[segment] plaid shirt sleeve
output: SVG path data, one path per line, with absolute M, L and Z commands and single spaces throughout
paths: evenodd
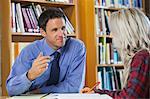
M 150 54 L 146 51 L 141 51 L 137 53 L 134 57 L 131 64 L 131 70 L 129 76 L 128 83 L 127 81 L 127 86 L 120 91 L 115 91 L 103 90 L 97 89 L 93 90 L 97 93 L 102 94 L 107 94 L 115 99 L 124 99 L 122 98 L 129 99 L 145 98 L 143 99 L 147 98 L 149 99 L 150 97 L 150 83 L 149 85 L 150 81 Z

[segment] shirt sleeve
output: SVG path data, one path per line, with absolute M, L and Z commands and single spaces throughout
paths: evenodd
M 17 58 L 15 62 L 12 67 L 9 77 L 8 77 L 6 82 L 6 86 L 8 93 L 10 96 L 19 95 L 27 91 L 30 87 L 32 83 L 27 77 L 26 75 L 28 71 L 29 67 L 30 69 L 31 63 L 28 59 L 28 55 L 27 55 L 26 51 L 22 51 L 21 53 Z
M 83 88 L 84 84 L 85 76 L 85 71 L 86 55 L 86 50 L 84 46 L 80 47 L 78 47 L 73 60 L 70 65 L 66 74 L 66 76 L 64 80 L 56 85 L 47 86 L 40 88 L 41 93 L 48 93 L 63 92 L 61 93 L 70 92 L 79 92 L 80 89 Z
M 20 95 L 29 89 L 30 85 L 31 87 L 32 82 L 28 80 L 27 75 L 26 77 L 27 72 L 25 72 L 25 73 L 19 76 L 12 77 L 11 80 L 10 78 L 8 82 L 10 83 L 7 83 L 7 87 L 8 93 L 10 96 L 19 95 Z
M 131 70 L 129 76 L 128 82 L 127 83 L 127 87 L 123 88 L 123 90 L 119 91 L 114 91 L 95 89 L 95 92 L 98 93 L 103 94 L 107 94 L 116 99 L 123 99 L 121 98 L 130 99 L 143 98 L 147 98 L 146 94 L 147 94 L 149 90 L 149 86 L 148 81 L 150 81 L 149 72 L 150 58 L 148 57 L 137 56 L 136 58 L 135 56 L 131 64 Z

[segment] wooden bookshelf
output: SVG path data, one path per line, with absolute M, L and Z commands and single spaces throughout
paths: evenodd
M 102 67 L 100 66 L 105 67 L 110 66 L 119 67 L 123 67 L 123 64 L 97 64 L 97 67 Z
M 77 0 L 71 0 L 74 2 L 67 3 L 55 2 L 51 2 L 44 0 L 3 0 L 1 1 L 2 7 L 2 26 L 2 53 L 1 57 L 2 57 L 1 61 L 2 77 L 2 95 L 7 95 L 6 86 L 6 80 L 9 74 L 12 60 L 12 42 L 31 42 L 35 40 L 43 38 L 40 33 L 32 33 L 12 32 L 11 25 L 11 11 L 10 13 L 11 6 L 11 2 L 14 2 L 19 3 L 23 5 L 27 5 L 33 3 L 36 5 L 36 4 L 40 4 L 41 6 L 48 7 L 57 7 L 62 8 L 69 20 L 73 26 L 75 30 L 75 33 L 73 34 L 67 34 L 67 36 L 77 38 L 79 38 L 79 31 L 80 31 L 78 27 L 78 23 L 77 8 Z M 14 53 L 15 53 L 15 57 L 18 51 L 17 49 Z M 14 45 L 17 47 L 18 47 L 18 45 Z
M 112 38 L 112 36 L 110 35 L 103 35 L 97 34 L 96 37 L 103 37 L 104 39 L 104 37 L 108 38 Z
M 48 3 L 48 6 L 57 7 L 63 7 L 68 5 L 69 6 L 74 5 L 72 6 L 76 5 L 75 2 L 63 3 L 65 2 L 52 2 L 44 0 L 10 0 L 14 2 L 27 3 L 38 3 L 47 5 Z
M 1 48 L 3 47 L 1 46 L 1 33 L 3 32 L 1 31 L 2 29 L 1 25 L 2 25 L 2 13 L 0 13 L 0 70 L 2 70 L 2 68 L 1 68 L 1 59 L 2 57 L 1 57 Z M 2 12 L 2 5 L 0 1 L 0 12 Z M 2 78 L 0 73 L 0 80 Z M 0 81 L 0 85 L 2 83 L 2 80 Z M 0 86 L 0 88 L 2 88 L 2 86 Z M 0 94 L 1 95 L 1 93 Z M 0 71 L 1 72 L 1 71 Z M 1 91 L 0 92 L 1 92 Z
M 41 39 L 43 38 L 40 33 L 12 33 L 12 42 L 30 42 Z
M 145 12 L 146 14 L 149 18 L 150 20 L 150 1 L 149 0 L 145 0 L 144 5 L 146 6 L 144 6 L 145 8 Z
M 78 0 L 78 10 L 80 25 L 79 24 L 80 32 L 80 36 L 81 38 L 85 43 L 87 51 L 87 55 L 86 72 L 86 86 L 92 87 L 95 84 L 96 80 L 96 63 L 97 65 L 96 56 L 96 42 L 95 38 L 96 36 L 95 31 L 95 27 L 94 12 L 95 14 L 94 9 L 94 0 Z
M 10 1 L 8 0 L 4 0 L 0 1 L 2 2 L 2 24 L 3 22 L 2 27 L 2 32 L 1 37 L 2 41 L 1 44 L 2 42 L 1 46 L 2 44 L 1 54 L 2 52 L 1 57 L 2 57 L 1 62 L 1 68 L 2 74 L 1 72 L 2 82 L 2 95 L 6 95 L 6 89 L 5 85 L 7 77 L 10 71 L 11 58 L 10 54 L 11 56 L 11 34 L 10 36 L 11 31 L 10 22 L 11 24 L 10 17 Z
M 86 82 L 86 86 L 92 87 L 97 81 L 97 69 L 100 65 L 100 67 L 104 67 L 111 66 L 119 68 L 123 68 L 123 64 L 99 64 L 97 58 L 97 46 L 99 46 L 99 41 L 97 44 L 97 38 L 100 38 L 113 39 L 111 35 L 101 35 L 96 33 L 96 31 L 95 26 L 96 28 L 95 21 L 95 9 L 103 9 L 107 11 L 112 11 L 112 12 L 120 10 L 121 8 L 106 7 L 100 6 L 95 5 L 95 0 L 79 0 L 78 3 L 78 12 L 80 16 L 80 23 L 79 27 L 81 31 L 81 39 L 85 42 L 87 50 L 87 59 Z M 144 12 L 145 6 L 145 0 L 142 0 L 142 9 Z
M 119 8 L 107 7 L 95 5 L 94 7 L 97 8 L 101 8 L 106 10 L 117 11 L 121 9 L 122 8 Z
M 39 33 L 24 33 L 16 32 L 14 33 L 13 31 L 12 36 L 12 42 L 30 42 L 41 39 L 43 38 L 41 34 Z M 67 34 L 68 37 L 72 37 L 76 38 L 76 34 Z
M 108 7 L 96 5 L 94 6 L 95 8 L 95 15 L 96 17 L 100 18 L 100 20 L 95 18 L 95 23 L 96 25 L 97 23 L 96 21 L 101 21 L 101 23 L 99 22 L 98 26 L 99 25 L 102 25 L 98 28 L 100 28 L 100 32 L 98 31 L 95 32 L 96 34 L 97 48 L 97 64 L 98 62 L 96 69 L 96 82 L 99 81 L 98 78 L 98 76 L 100 76 L 98 73 L 99 72 L 98 69 L 100 67 L 105 67 L 103 68 L 109 67 L 113 67 L 119 69 L 123 69 L 123 64 L 119 64 L 120 62 L 119 60 L 118 62 L 119 56 L 118 54 L 117 58 L 117 62 L 115 57 L 115 60 L 114 58 L 116 55 L 113 56 L 113 63 L 111 63 L 111 56 L 113 52 L 115 55 L 116 51 L 115 50 L 112 50 L 115 51 L 115 52 L 110 51 L 112 52 L 107 53 L 109 52 L 106 51 L 110 50 L 109 51 L 113 49 L 115 49 L 111 46 L 112 44 L 112 41 L 113 37 L 111 35 L 111 30 L 109 35 L 107 32 L 109 32 L 106 30 L 109 30 L 107 26 L 109 24 L 107 23 L 106 22 L 109 22 L 109 14 L 112 12 L 118 11 L 119 10 L 123 8 L 121 7 L 126 8 L 124 5 L 118 6 L 118 9 L 116 6 L 112 7 Z M 143 8 L 139 8 L 143 11 L 144 11 L 144 5 L 143 5 L 145 1 L 146 0 L 143 0 L 142 5 L 141 3 L 142 7 Z M 131 0 L 130 3 L 128 1 L 130 8 L 134 7 L 131 2 L 133 1 Z M 108 45 L 109 46 L 108 48 L 105 46 L 108 46 L 105 44 L 108 44 L 111 43 L 111 45 Z M 107 54 L 109 54 L 109 61 L 108 63 L 108 58 Z M 100 39 L 103 38 L 103 40 L 102 41 L 98 40 Z M 99 51 L 101 50 L 106 50 L 104 51 Z M 97 34 L 97 32 L 99 32 L 99 34 Z M 102 23 L 104 23 L 105 21 L 105 24 Z M 102 73 L 101 75 L 102 78 Z M 125 2 L 124 4 L 126 4 Z M 96 15 L 97 12 L 97 16 Z M 104 17 L 104 21 L 103 19 Z M 101 30 L 102 28 L 102 32 Z M 100 43 L 101 41 L 101 45 Z M 105 34 L 102 34 L 103 33 Z M 100 47 L 101 46 L 103 47 Z M 103 59 L 104 58 L 106 59 Z

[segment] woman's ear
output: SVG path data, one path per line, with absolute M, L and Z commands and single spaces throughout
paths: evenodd
M 40 32 L 43 37 L 47 36 L 46 35 L 45 29 L 44 31 L 41 27 L 40 29 Z

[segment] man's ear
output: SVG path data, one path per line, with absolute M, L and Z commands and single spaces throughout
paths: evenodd
M 47 36 L 46 35 L 46 32 L 41 28 L 40 27 L 40 32 L 43 37 Z

